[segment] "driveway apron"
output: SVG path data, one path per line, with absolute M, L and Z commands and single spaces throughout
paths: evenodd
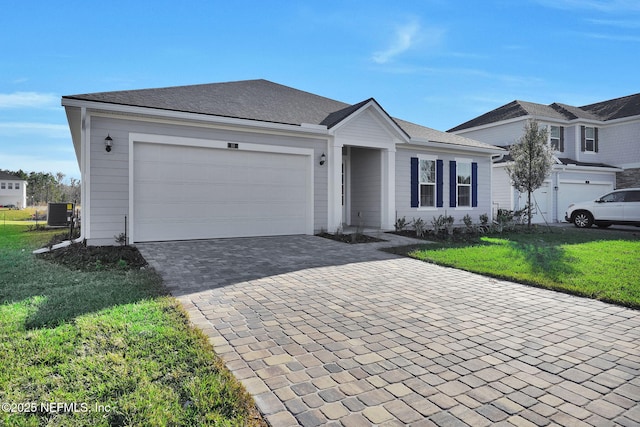
M 640 425 L 640 312 L 592 300 L 494 279 L 396 256 L 378 250 L 380 243 L 349 245 L 313 236 L 276 237 L 139 244 L 138 248 L 153 267 L 161 273 L 169 290 L 182 302 L 193 324 L 204 331 L 227 366 L 251 393 L 268 422 L 274 426 L 303 425 L 363 426 L 367 425 L 464 426 L 514 425 L 518 426 L 571 425 Z

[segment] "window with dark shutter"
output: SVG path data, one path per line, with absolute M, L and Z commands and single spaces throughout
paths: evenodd
M 417 208 L 418 207 L 443 207 L 443 161 L 430 157 L 426 157 L 411 158 L 411 207 Z
M 478 165 L 476 162 L 472 162 L 471 166 L 472 168 L 471 170 L 472 174 L 471 178 L 472 182 L 472 207 L 477 207 L 478 205 Z
M 456 207 L 457 203 L 457 180 L 456 161 L 449 161 L 450 169 L 450 175 L 449 179 L 450 191 L 449 200 L 450 202 L 449 207 Z
M 419 186 L 418 177 L 419 159 L 412 156 L 411 161 L 411 190 L 410 188 L 411 194 L 411 207 L 416 209 L 419 205 Z
M 598 152 L 598 128 L 592 127 L 581 126 L 581 152 Z
M 443 202 L 443 160 L 436 160 L 436 181 L 437 207 L 443 207 L 444 203 Z

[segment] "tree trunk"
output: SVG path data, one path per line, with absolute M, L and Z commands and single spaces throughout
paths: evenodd
M 528 202 L 527 207 L 528 225 L 528 229 L 530 229 L 532 224 L 531 211 L 532 213 L 531 198 L 531 191 L 528 191 Z

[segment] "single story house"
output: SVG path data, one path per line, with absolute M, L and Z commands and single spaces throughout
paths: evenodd
M 392 230 L 397 218 L 422 218 L 428 223 L 436 216 L 447 214 L 459 221 L 468 213 L 476 222 L 481 214 L 491 215 L 492 157 L 505 152 L 496 146 L 392 118 L 373 97 L 352 105 L 264 80 L 250 80 L 233 82 L 64 96 L 61 103 L 65 108 L 82 179 L 83 237 L 90 245 L 114 245 L 114 237 L 126 232 L 130 243 L 139 242 L 272 235 L 313 234 L 322 230 L 333 232 L 347 225 Z
M 19 209 L 24 209 L 27 205 L 27 201 L 26 190 L 27 182 L 18 176 L 6 172 L 0 171 L 0 207 L 5 206 L 14 206 Z
M 640 187 L 640 93 L 580 107 L 557 103 L 546 105 L 516 100 L 477 117 L 453 128 L 449 132 L 506 148 L 517 141 L 524 133 L 524 126 L 529 119 L 535 119 L 548 130 L 548 142 L 554 151 L 556 160 L 549 178 L 534 194 L 536 206 L 535 222 L 562 222 L 569 203 L 593 200 L 609 191 L 619 188 Z M 512 186 L 506 170 L 509 161 L 507 157 L 495 163 L 493 177 L 493 200 L 497 208 L 510 209 L 520 209 L 526 205 L 526 194 L 519 194 Z

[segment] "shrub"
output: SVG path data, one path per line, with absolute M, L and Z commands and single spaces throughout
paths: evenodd
M 403 231 L 406 227 L 408 224 L 405 216 L 401 218 L 397 218 L 395 224 L 395 230 L 398 231 Z
M 423 219 L 421 218 L 414 218 L 413 221 L 413 227 L 416 233 L 416 236 L 421 237 L 426 233 L 426 225 Z

